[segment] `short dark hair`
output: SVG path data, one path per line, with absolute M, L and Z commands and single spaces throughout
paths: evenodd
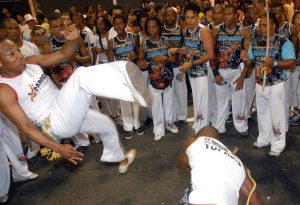
M 269 15 L 269 19 L 276 25 L 275 30 L 276 31 L 277 31 L 278 25 L 279 25 L 277 19 L 276 20 L 276 15 L 274 13 L 270 12 Z M 265 14 L 260 18 L 267 18 L 267 14 Z
M 271 7 L 272 8 L 280 8 L 283 12 L 284 10 L 284 5 L 281 3 L 273 3 Z
M 229 4 L 225 5 L 224 9 L 226 9 L 231 8 L 235 14 L 236 12 L 237 14 L 237 7 L 233 4 Z
M 120 14 L 116 15 L 113 19 L 113 26 L 114 24 L 116 19 L 120 19 L 126 24 L 127 24 L 127 20 L 126 16 L 122 14 Z
M 11 18 L 4 18 L 1 22 L 1 28 L 5 28 L 7 23 L 10 22 L 15 21 L 13 22 L 17 22 L 15 19 Z
M 122 6 L 120 5 L 113 5 L 111 9 L 110 10 L 109 14 L 112 15 L 112 11 L 115 10 L 119 9 L 123 11 L 124 14 L 124 10 Z
M 195 3 L 194 2 L 190 2 L 184 9 L 184 14 L 188 11 L 190 10 L 197 14 L 199 14 L 201 10 L 199 6 Z
M 147 26 L 150 20 L 151 21 L 155 21 L 157 25 L 159 28 L 159 36 L 163 35 L 162 34 L 162 23 L 158 17 L 154 16 L 149 16 L 151 17 L 148 17 L 145 23 L 145 32 L 148 36 L 149 34 L 149 32 Z
M 61 18 L 61 15 L 56 13 L 53 13 L 48 16 L 48 19 L 49 25 L 51 21 L 58 20 Z

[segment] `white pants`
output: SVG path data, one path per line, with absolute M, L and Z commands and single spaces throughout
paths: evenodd
M 247 117 L 251 117 L 251 108 L 255 91 L 255 69 L 253 69 L 251 75 L 247 78 L 245 80 L 245 88 L 246 94 L 247 110 Z
M 125 131 L 132 131 L 134 127 L 136 129 L 137 129 L 141 126 L 139 118 L 139 108 L 140 106 L 136 103 L 135 103 L 124 101 L 121 100 L 120 102 L 121 114 L 122 114 L 123 128 Z
M 208 95 L 209 89 L 208 76 L 202 76 L 204 77 L 199 77 L 193 78 L 189 77 L 190 82 L 192 90 L 193 98 L 194 115 L 195 133 L 198 133 L 199 130 L 205 126 L 208 125 L 209 119 L 209 110 Z
M 99 99 L 98 97 L 100 104 L 101 102 L 102 107 L 101 109 L 102 113 L 106 114 L 110 116 L 115 117 L 119 115 L 119 104 L 118 100 L 105 98 L 101 97 Z
M 152 107 L 152 114 L 153 118 L 154 130 L 153 131 L 155 135 L 160 134 L 158 135 L 164 136 L 165 134 L 165 123 L 173 123 L 174 105 L 173 107 L 174 99 L 174 92 L 173 87 L 170 86 L 163 90 L 159 90 L 154 88 L 150 85 L 150 91 L 152 95 L 153 102 Z
M 292 102 L 291 106 L 293 106 L 299 108 L 300 108 L 300 79 L 299 81 L 300 75 L 300 66 L 297 66 L 295 70 L 292 74 Z
M 288 131 L 289 127 L 289 113 L 292 100 L 292 72 L 289 70 L 287 70 L 285 71 L 286 75 L 286 80 L 284 84 L 285 86 L 285 102 L 284 106 L 285 110 L 285 115 L 286 121 L 285 119 L 286 125 L 286 132 Z
M 179 74 L 180 75 L 181 73 L 178 66 L 177 68 L 173 68 L 174 75 L 173 84 L 172 86 L 174 87 L 174 113 L 175 111 L 174 117 L 174 121 L 183 120 L 185 121 L 187 117 L 187 88 L 185 78 L 185 74 L 181 74 L 184 76 L 182 81 L 176 78 L 178 77 L 175 77 Z
M 224 70 L 220 69 L 219 72 L 224 81 L 228 83 L 221 86 L 216 84 L 217 109 L 217 118 L 214 127 L 216 127 L 220 133 L 226 132 L 225 121 L 228 115 L 228 102 L 231 95 L 232 101 L 232 109 L 233 121 L 234 125 L 238 132 L 244 132 L 248 130 L 247 108 L 246 103 L 246 97 L 245 86 L 244 84 L 243 89 L 236 91 L 236 85 L 235 81 L 239 78 L 243 69 L 243 64 L 241 64 L 239 69 L 232 69 Z
M 132 87 L 132 82 L 127 73 L 126 66 L 130 66 L 131 70 L 138 71 L 135 77 L 142 78 L 142 74 L 138 72 L 139 68 L 131 62 L 118 61 L 118 62 L 104 64 L 93 66 L 86 68 L 80 67 L 74 72 L 60 91 L 53 106 L 53 108 L 50 112 L 50 118 L 51 127 L 49 130 L 55 135 L 61 138 L 68 138 L 79 132 L 96 134 L 100 137 L 104 147 L 103 154 L 101 158 L 102 161 L 113 162 L 122 161 L 125 157 L 124 152 L 118 138 L 118 133 L 114 123 L 110 118 L 102 114 L 98 111 L 90 109 L 91 96 L 93 95 L 129 101 L 134 102 L 138 101 L 144 105 L 145 105 L 145 101 L 142 95 Z M 139 83 L 139 86 L 144 86 L 143 83 Z
M 2 139 L 5 152 L 10 161 L 12 165 L 12 176 L 14 180 L 20 180 L 26 178 L 27 178 L 33 174 L 33 173 L 28 170 L 28 167 L 27 160 L 24 154 L 18 132 L 18 128 L 10 121 L 7 118 L 3 117 L 2 120 L 2 128 L 3 126 L 2 133 Z
M 4 196 L 4 195 L 8 194 L 10 183 L 10 174 L 8 160 L 4 149 L 3 142 L 1 136 L 0 137 L 0 197 Z
M 267 145 L 271 144 L 271 150 L 275 152 L 280 152 L 284 150 L 286 137 L 285 122 L 286 118 L 285 117 L 285 111 L 284 107 L 285 101 L 285 88 L 284 81 L 280 83 L 275 85 L 270 86 L 266 86 L 266 87 L 263 93 L 262 89 L 262 85 L 256 84 L 256 97 L 257 113 L 258 123 L 259 135 L 257 139 L 258 144 L 263 145 Z
M 152 108 L 150 107 L 140 107 L 140 115 L 139 113 L 140 119 L 141 121 L 145 121 L 147 118 L 147 117 L 152 118 Z M 147 87 L 149 87 L 148 80 L 149 80 L 148 77 L 149 76 L 148 71 L 144 71 L 142 72 L 144 84 Z
M 209 105 L 208 108 L 209 118 L 209 122 L 213 123 L 213 122 L 217 121 L 216 120 L 217 113 L 216 96 L 215 79 L 210 66 L 208 62 L 208 64 L 208 98 Z

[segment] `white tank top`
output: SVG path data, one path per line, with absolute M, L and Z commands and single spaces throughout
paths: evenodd
M 31 64 L 27 64 L 27 68 L 19 75 L 12 78 L 7 78 L 0 76 L 0 83 L 6 84 L 10 86 L 16 92 L 19 103 L 26 114 L 33 123 L 40 127 L 42 122 L 44 118 L 48 117 L 54 104 L 55 99 L 59 92 L 58 88 L 54 84 L 48 76 L 44 74 L 40 66 Z
M 191 168 L 191 178 L 193 191 L 191 193 L 189 197 L 189 203 L 194 204 L 206 204 L 229 205 L 238 205 L 239 191 L 245 179 L 245 169 L 240 159 L 234 155 L 219 141 L 209 137 L 199 137 L 196 141 L 189 146 L 186 152 L 189 159 L 189 164 Z

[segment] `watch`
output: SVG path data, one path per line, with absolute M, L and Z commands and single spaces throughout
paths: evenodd
M 273 63 L 273 67 L 277 67 L 278 65 L 278 61 L 275 60 Z

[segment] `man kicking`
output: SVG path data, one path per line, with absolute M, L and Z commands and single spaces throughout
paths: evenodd
M 186 142 L 179 158 L 179 167 L 182 172 L 186 172 L 190 167 L 191 173 L 191 180 L 192 190 L 187 198 L 189 200 L 184 200 L 182 204 L 199 205 L 210 205 L 212 204 L 225 205 L 229 204 L 238 205 L 239 193 L 245 198 L 248 198 L 249 205 L 262 205 L 263 203 L 259 194 L 255 189 L 254 181 L 247 175 L 242 162 L 234 153 L 238 151 L 236 146 L 232 152 L 219 141 L 219 133 L 215 127 L 206 126 L 197 133 L 195 137 L 190 137 Z
M 107 162 L 120 162 L 119 173 L 125 173 L 129 165 L 133 162 L 135 155 L 135 150 L 131 150 L 125 155 L 114 123 L 106 116 L 97 111 L 89 109 L 92 94 L 93 95 L 119 99 L 127 101 L 136 102 L 143 106 L 147 106 L 151 105 L 151 99 L 149 91 L 144 85 L 142 75 L 139 69 L 135 64 L 123 61 L 99 65 L 86 68 L 78 68 L 70 78 L 63 88 L 60 90 L 53 84 L 49 77 L 44 74 L 41 67 L 45 68 L 58 63 L 72 56 L 77 45 L 76 40 L 80 35 L 73 24 L 63 31 L 66 41 L 62 49 L 52 54 L 46 55 L 31 56 L 26 58 L 23 57 L 18 48 L 13 42 L 4 38 L 0 39 L 0 69 L 1 73 L 0 82 L 0 111 L 9 119 L 25 134 L 30 138 L 38 143 L 59 153 L 66 159 L 75 164 L 82 159 L 83 154 L 77 151 L 70 145 L 63 145 L 54 141 L 63 138 L 68 138 L 77 133 L 87 132 L 99 134 L 104 148 L 102 156 L 100 160 Z M 43 133 L 36 128 L 36 127 L 42 128 Z M 49 140 L 46 135 L 55 140 Z

